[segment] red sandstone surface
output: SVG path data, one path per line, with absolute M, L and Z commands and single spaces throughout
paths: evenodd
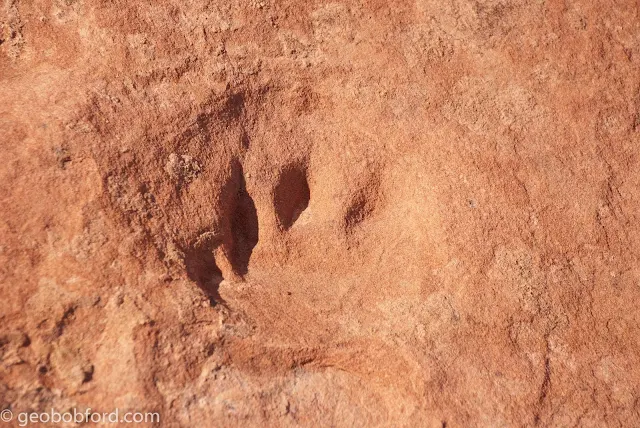
M 404 426 L 409 427 L 640 426 L 640 5 L 637 1 L 479 0 L 353 1 L 178 1 L 2 0 L 0 16 L 0 409 L 15 413 L 90 408 L 99 413 L 120 409 L 161 413 L 161 426 Z

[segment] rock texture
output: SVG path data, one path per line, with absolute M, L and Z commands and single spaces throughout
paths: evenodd
M 20 411 L 80 409 L 158 411 L 164 426 L 590 426 L 640 426 L 640 7 L 638 1 L 482 0 L 362 1 L 358 2 L 170 0 L 165 1 L 3 0 L 0 6 L 0 300 L 0 407 Z

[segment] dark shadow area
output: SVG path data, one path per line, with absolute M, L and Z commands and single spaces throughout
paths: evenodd
M 290 228 L 308 206 L 310 199 L 310 191 L 306 175 L 306 171 L 302 168 L 296 167 L 289 167 L 282 173 L 274 190 L 274 204 L 277 217 L 282 228 L 286 230 Z
M 245 104 L 245 98 L 243 93 L 235 93 L 230 95 L 227 99 L 223 109 L 221 113 L 223 118 L 231 121 L 236 120 L 240 118 L 244 110 Z
M 206 243 L 187 250 L 184 258 L 187 275 L 193 281 L 203 290 L 208 297 L 213 307 L 218 303 L 224 303 L 219 293 L 219 287 L 220 283 L 223 279 L 222 274 L 216 264 L 214 257 L 214 248 L 213 243 Z
M 373 211 L 373 205 L 364 192 L 358 192 L 353 199 L 347 208 L 344 218 L 344 224 L 345 230 L 349 231 L 364 221 L 368 217 L 370 216 Z
M 363 221 L 366 217 L 369 211 L 366 200 L 362 197 L 359 197 L 352 201 L 352 202 L 347 209 L 344 219 L 345 228 L 349 229 L 355 226 Z
M 257 211 L 253 200 L 247 191 L 242 167 L 238 164 L 236 168 L 237 186 L 236 198 L 231 220 L 231 232 L 233 240 L 232 265 L 237 274 L 243 275 L 247 273 L 249 262 L 253 249 L 258 244 L 259 233 Z
M 197 284 L 209 297 L 212 304 L 224 303 L 219 293 L 219 286 L 223 279 L 232 280 L 237 279 L 236 275 L 245 275 L 248 271 L 249 262 L 253 249 L 259 240 L 257 211 L 253 200 L 247 191 L 242 166 L 237 161 L 232 167 L 231 176 L 221 193 L 221 213 L 222 219 L 221 234 L 204 233 L 189 247 L 183 251 L 186 271 L 189 278 Z M 222 271 L 216 263 L 214 254 L 217 250 L 220 257 L 228 257 L 229 266 L 233 270 L 224 272 L 232 278 L 223 277 Z M 224 262 L 219 259 L 220 264 Z
M 347 202 L 343 216 L 343 226 L 346 233 L 350 233 L 367 220 L 374 215 L 379 206 L 381 198 L 380 189 L 380 180 L 377 174 L 371 172 L 368 177 L 357 185 Z

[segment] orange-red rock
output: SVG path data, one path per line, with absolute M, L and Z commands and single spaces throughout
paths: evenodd
M 20 412 L 75 408 L 109 412 L 116 408 L 161 413 L 161 426 L 640 426 L 640 164 L 640 7 L 638 1 L 472 0 L 326 2 L 312 1 L 171 1 L 5 0 L 0 6 L 0 386 L 0 408 Z

